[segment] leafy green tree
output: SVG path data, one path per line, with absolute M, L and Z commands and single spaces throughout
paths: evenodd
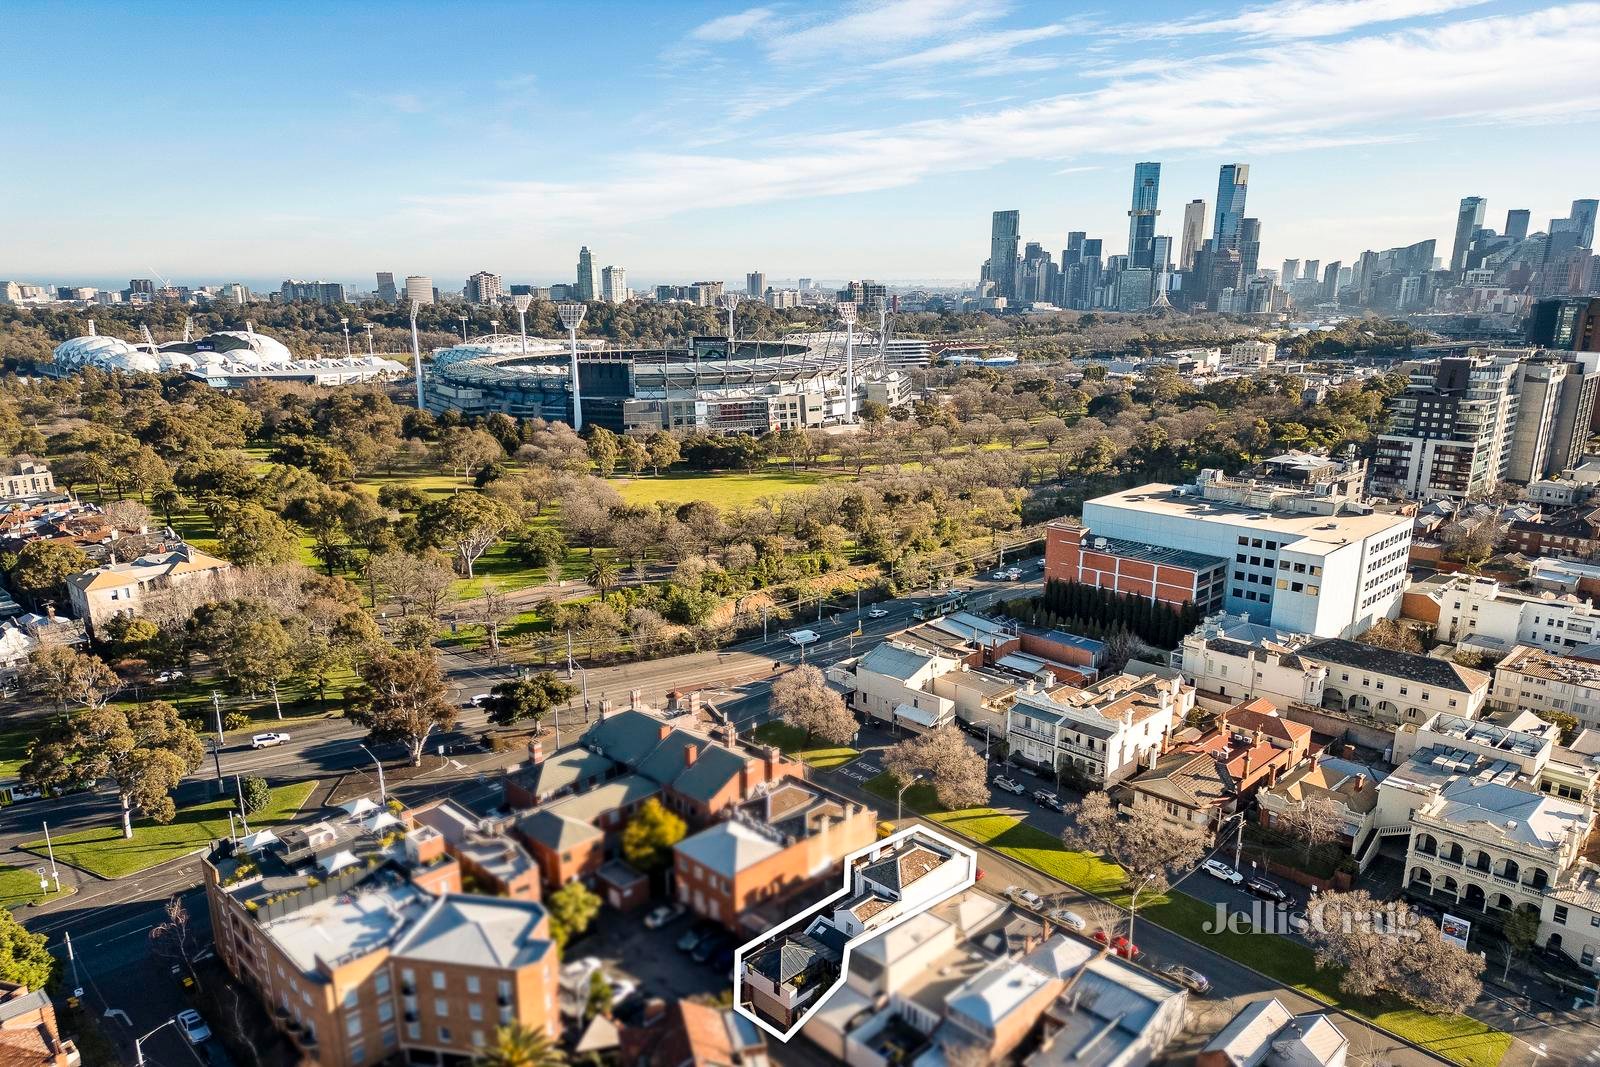
M 276 612 L 263 600 L 241 599 L 205 604 L 194 613 L 188 626 L 191 644 L 208 655 L 226 677 L 243 692 L 258 693 L 288 671 L 293 649 L 290 636 Z
M 98 708 L 106 704 L 120 687 L 120 681 L 114 672 L 96 656 L 64 645 L 55 645 L 42 648 L 35 652 L 21 673 L 20 682 L 24 690 L 56 704 L 61 710 L 74 705 L 90 708 Z
M 600 897 L 578 880 L 568 883 L 548 896 L 545 901 L 550 921 L 551 936 L 563 950 L 569 940 L 585 932 L 601 908 L 602 902 Z
M 10 577 L 13 587 L 36 604 L 58 601 L 64 594 L 66 580 L 89 569 L 93 565 L 86 554 L 74 544 L 47 540 L 35 540 L 24 546 L 17 555 L 15 564 L 11 568 Z
M 300 539 L 294 527 L 259 504 L 248 503 L 230 509 L 220 524 L 218 546 L 219 553 L 231 562 L 243 566 L 269 566 L 294 562 L 299 555 Z
M 614 472 L 620 453 L 620 447 L 617 436 L 603 426 L 593 426 L 589 428 L 586 448 L 590 459 L 594 462 L 601 477 L 608 477 Z
M 678 462 L 681 457 L 681 451 L 677 438 L 669 432 L 662 430 L 651 434 L 646 441 L 650 464 L 655 475 L 659 476 L 662 467 L 669 467 Z
M 536 729 L 551 710 L 571 699 L 576 691 L 574 687 L 548 671 L 541 671 L 531 676 L 501 683 L 493 687 L 485 704 L 490 720 L 499 725 L 510 725 L 521 720 L 532 720 Z
M 418 530 L 429 543 L 449 549 L 456 557 L 459 572 L 470 580 L 474 575 L 474 565 L 478 559 L 516 524 L 516 514 L 503 502 L 477 492 L 460 492 L 425 505 L 418 515 Z
M 589 988 L 585 1008 L 585 1019 L 589 1020 L 602 1015 L 609 1016 L 613 1010 L 614 990 L 603 969 L 598 969 L 591 973 Z
M 243 779 L 241 784 L 245 815 L 252 815 L 266 808 L 271 801 L 271 790 L 266 780 L 258 776 L 252 776 Z
M 620 569 L 613 557 L 595 557 L 587 575 L 587 581 L 599 592 L 601 603 L 605 602 L 607 591 L 617 583 L 620 577 Z
M 30 990 L 46 990 L 55 975 L 56 959 L 47 947 L 48 935 L 27 931 L 8 909 L 0 908 L 0 981 L 24 985 Z
M 625 827 L 622 837 L 622 852 L 625 859 L 638 870 L 649 873 L 661 870 L 672 861 L 672 848 L 684 838 L 688 829 L 683 819 L 663 806 L 657 798 L 653 797 L 644 803 Z
M 545 1032 L 519 1023 L 497 1028 L 492 1045 L 479 1051 L 472 1061 L 475 1067 L 563 1067 L 568 1062 L 565 1053 L 551 1041 Z
M 183 777 L 199 768 L 205 750 L 197 733 L 180 718 L 176 708 L 167 702 L 157 701 L 131 708 L 103 707 L 83 711 L 51 725 L 35 743 L 29 760 L 20 771 L 23 780 L 44 789 L 59 789 L 79 782 L 109 780 L 116 788 L 122 810 L 123 838 L 132 838 L 132 814 L 135 809 L 159 824 L 171 823 L 177 812 L 171 794 Z
M 458 709 L 446 698 L 446 689 L 436 660 L 429 650 L 385 650 L 379 649 L 362 664 L 359 671 L 363 684 L 354 695 L 350 719 L 367 729 L 375 741 L 398 741 L 408 746 L 412 766 L 420 766 L 427 739 L 435 730 L 447 729 L 455 724 Z

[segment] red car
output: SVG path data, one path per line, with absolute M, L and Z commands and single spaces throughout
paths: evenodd
M 1142 956 L 1142 951 L 1133 943 L 1123 936 L 1118 935 L 1110 940 L 1109 947 L 1114 954 L 1130 961 L 1135 961 Z M 1107 933 L 1102 929 L 1096 929 L 1092 935 L 1094 940 L 1103 945 L 1107 944 Z

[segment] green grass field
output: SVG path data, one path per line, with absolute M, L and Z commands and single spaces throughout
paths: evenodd
M 145 820 L 135 822 L 133 839 L 123 839 L 119 822 L 53 837 L 56 859 L 105 879 L 120 878 L 187 855 L 229 834 L 228 812 L 237 810 L 235 799 L 231 796 L 179 809 L 173 823 L 162 825 Z M 291 823 L 317 784 L 313 781 L 274 788 L 269 806 L 249 819 L 252 830 Z M 43 855 L 47 845 L 42 838 L 22 846 L 34 854 Z
M 74 891 L 71 886 L 64 887 L 64 892 L 46 894 L 39 889 L 39 876 L 36 867 L 15 867 L 0 865 L 0 908 L 12 909 L 40 902 L 47 898 L 54 899 L 70 895 Z M 38 865 L 48 868 L 48 862 Z
M 1495 1067 L 1511 1045 L 1511 1036 L 1467 1016 L 1431 1014 L 1404 1006 L 1392 999 L 1364 1000 L 1341 992 L 1338 971 L 1317 969 L 1312 949 L 1288 938 L 1229 932 L 1207 933 L 1204 924 L 1215 917 L 1213 906 L 1175 890 L 1161 897 L 1141 901 L 1139 917 L 1204 945 L 1310 997 L 1341 1008 L 1467 1067 Z M 946 811 L 939 804 L 932 788 L 921 782 L 905 791 L 905 807 L 1008 857 L 1126 908 L 1125 877 L 1120 867 L 1089 854 L 1068 849 L 1060 840 L 992 808 Z M 893 778 L 885 772 L 868 782 L 865 788 L 893 804 L 898 790 Z
M 754 738 L 762 743 L 776 746 L 787 755 L 791 755 L 817 770 L 830 770 L 849 763 L 859 756 L 859 750 L 845 746 L 808 746 L 803 731 L 780 722 L 769 722 L 756 729 L 753 734 Z
M 706 500 L 723 507 L 750 504 L 762 497 L 775 496 L 815 486 L 832 475 L 822 470 L 791 470 L 785 465 L 771 464 L 765 469 L 752 472 L 720 472 L 716 473 L 674 472 L 657 477 L 646 475 L 635 478 L 614 478 L 612 482 L 627 503 L 634 505 L 648 505 L 663 500 L 681 504 L 696 500 Z
M 17 723 L 0 732 L 0 781 L 7 781 L 15 777 L 28 756 L 28 746 L 37 735 L 37 728 L 33 725 L 25 723 Z

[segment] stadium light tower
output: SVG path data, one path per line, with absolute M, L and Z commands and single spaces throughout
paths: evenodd
M 721 296 L 720 300 L 728 315 L 728 358 L 732 359 L 735 334 L 734 317 L 739 298 L 736 294 L 726 293 Z
M 888 308 L 888 302 L 886 297 L 877 297 L 874 301 L 879 319 L 880 335 L 880 368 L 886 367 L 886 346 L 887 342 L 886 327 Z
M 415 301 L 410 301 L 410 320 L 417 408 L 420 411 L 424 410 L 424 389 L 421 363 L 417 321 L 419 306 Z
M 846 329 L 846 389 L 845 420 L 846 424 L 855 424 L 855 385 L 853 339 L 853 328 L 857 318 L 858 306 L 853 302 L 839 303 L 837 308 L 838 314 Z
M 349 319 L 346 317 L 341 317 L 341 324 L 344 336 L 345 355 L 347 360 L 351 357 L 350 342 Z
M 521 353 L 523 357 L 527 357 L 526 314 L 531 304 L 533 299 L 531 294 L 520 294 L 512 296 L 513 304 L 519 316 L 519 329 L 521 340 Z
M 571 366 L 571 389 L 573 401 L 573 431 L 581 431 L 583 424 L 581 390 L 579 374 L 578 351 L 576 333 L 586 314 L 586 305 L 581 303 L 564 303 L 558 306 L 558 313 L 563 326 L 569 331 Z
M 373 336 L 374 324 L 370 322 L 362 324 L 367 334 L 367 341 L 369 352 L 369 356 L 375 356 Z
M 469 319 L 467 315 L 464 314 L 457 316 L 461 324 L 463 344 L 467 341 L 468 337 L 467 332 L 467 326 Z

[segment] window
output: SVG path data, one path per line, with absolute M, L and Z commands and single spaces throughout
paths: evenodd
M 358 1007 L 359 1001 L 359 987 L 353 987 L 342 997 L 342 1006 L 347 1009 Z
M 469 994 L 476 995 L 480 993 L 480 981 L 478 976 L 474 975 L 469 975 L 466 979 L 466 989 Z
M 350 1047 L 350 1056 L 351 1062 L 359 1064 L 365 1060 L 364 1044 L 357 1043 Z
M 397 1042 L 397 1036 L 394 1028 L 387 1028 L 382 1032 L 381 1039 L 382 1047 L 385 1049 L 393 1048 Z
M 390 977 L 388 971 L 379 971 L 374 978 L 374 992 L 380 995 L 390 992 Z
M 474 1047 L 480 1049 L 485 1046 L 484 1035 L 484 1031 L 475 1029 L 472 1033 L 472 1043 Z
M 1594 953 L 1592 948 L 1586 945 L 1581 954 L 1580 962 L 1585 967 L 1592 967 L 1594 960 Z
M 1554 907 L 1552 915 L 1552 921 L 1558 924 L 1566 925 L 1568 918 L 1568 908 L 1564 905 L 1558 905 Z
M 470 1002 L 468 1006 L 469 1020 L 476 1022 L 481 1022 L 483 1018 L 482 1005 L 477 1002 Z
M 404 968 L 401 973 L 402 982 L 404 985 L 414 987 L 415 983 L 415 972 L 410 968 Z
M 441 1044 L 447 1044 L 452 1041 L 451 1030 L 445 1026 L 438 1027 L 438 1039 Z
M 420 1023 L 413 1022 L 407 1024 L 407 1031 L 408 1039 L 415 1041 L 421 1041 L 421 1027 Z
M 356 1037 L 360 1035 L 362 1030 L 362 1020 L 360 1014 L 353 1014 L 347 1017 L 346 1028 L 347 1026 L 347 1035 L 351 1037 Z
M 1600 927 L 1600 916 L 1592 915 L 1590 917 L 1590 923 L 1591 927 Z
M 442 1017 L 449 1015 L 449 1010 L 448 1001 L 444 998 L 436 998 L 434 1002 L 434 1015 Z
M 394 1013 L 394 1008 L 392 1000 L 383 1000 L 378 1003 L 377 1010 L 377 1018 L 380 1023 L 385 1023 L 392 1020 Z

